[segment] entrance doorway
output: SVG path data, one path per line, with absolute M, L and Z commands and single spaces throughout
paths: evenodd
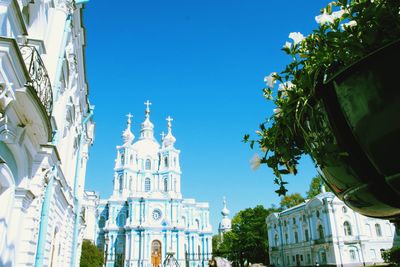
M 154 240 L 152 243 L 151 258 L 151 262 L 153 267 L 160 267 L 161 265 L 161 242 L 157 240 Z

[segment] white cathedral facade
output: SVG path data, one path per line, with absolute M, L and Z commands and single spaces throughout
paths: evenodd
M 172 133 L 171 118 L 168 116 L 168 133 L 162 136 L 161 144 L 154 138 L 154 126 L 150 120 L 150 104 L 147 100 L 146 106 L 145 119 L 141 126 L 140 136 L 137 141 L 133 142 L 135 138 L 131 131 L 131 115 L 128 115 L 127 129 L 122 134 L 123 144 L 117 147 L 117 154 L 114 171 L 114 189 L 111 197 L 106 200 L 100 200 L 97 206 L 96 245 L 104 250 L 106 262 L 105 266 L 161 266 L 167 257 L 167 253 L 171 253 L 181 266 L 206 266 L 211 257 L 212 247 L 212 229 L 209 219 L 209 204 L 205 202 L 197 202 L 193 199 L 182 199 L 181 185 L 180 151 L 175 148 L 175 138 Z

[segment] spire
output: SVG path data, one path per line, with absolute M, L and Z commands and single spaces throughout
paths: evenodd
M 142 124 L 141 126 L 142 126 L 140 139 L 154 139 L 154 125 L 151 123 L 150 118 L 150 105 L 152 105 L 153 104 L 148 101 L 150 100 L 147 100 L 144 104 L 146 105 L 145 116 L 145 120 Z
M 176 141 L 176 139 L 172 134 L 172 123 L 171 123 L 173 120 L 169 115 L 166 120 L 168 121 L 168 131 L 167 135 L 163 138 L 163 144 L 165 147 L 172 146 L 173 146 Z
M 231 219 L 227 216 L 231 213 L 230 212 L 227 208 L 227 204 L 225 196 L 223 199 L 223 208 L 221 211 L 221 213 L 223 217 L 219 225 L 219 232 L 222 237 L 223 235 L 223 234 L 231 230 Z
M 124 146 L 128 145 L 132 145 L 131 144 L 135 137 L 133 133 L 131 131 L 131 119 L 133 116 L 132 117 L 131 113 L 129 113 L 126 115 L 128 119 L 127 120 L 127 128 L 123 131 L 122 135 L 123 143 L 124 141 Z

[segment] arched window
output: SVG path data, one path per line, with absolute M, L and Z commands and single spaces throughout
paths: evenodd
M 295 241 L 295 243 L 298 243 L 299 242 L 298 233 L 296 230 L 294 233 Z
M 198 219 L 196 219 L 195 222 L 196 229 L 200 229 L 200 223 Z
M 150 159 L 147 159 L 145 163 L 145 170 L 151 170 L 151 163 Z
M 376 235 L 378 236 L 382 236 L 382 233 L 380 224 L 376 223 L 378 224 L 375 224 Z
M 121 153 L 120 157 L 121 165 L 124 165 L 125 161 L 125 157 L 124 153 Z
M 319 238 L 321 239 L 324 238 L 324 232 L 323 227 L 324 226 L 320 225 L 318 227 Z
M 168 178 L 166 177 L 164 177 L 164 182 L 163 180 L 164 184 L 164 192 L 168 192 Z
M 150 178 L 146 178 L 145 181 L 145 192 L 149 192 L 151 189 L 151 182 Z
M 344 232 L 345 236 L 352 236 L 352 231 L 351 224 L 347 221 L 345 221 L 343 225 L 344 229 Z
M 130 164 L 133 164 L 133 155 L 130 155 Z
M 167 167 L 168 167 L 168 157 L 165 157 L 164 160 L 164 166 Z
M 119 174 L 119 190 L 122 191 L 123 189 L 123 174 Z

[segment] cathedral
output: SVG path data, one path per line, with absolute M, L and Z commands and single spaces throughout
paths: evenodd
M 172 118 L 167 117 L 168 127 L 167 135 L 162 134 L 161 144 L 154 138 L 154 126 L 150 119 L 150 107 L 151 103 L 147 101 L 144 121 L 141 125 L 140 137 L 134 143 L 135 137 L 131 130 L 131 115 L 128 114 L 127 127 L 122 134 L 123 144 L 117 147 L 117 155 L 115 161 L 113 191 L 112 196 L 106 200 L 100 200 L 97 206 L 96 245 L 104 250 L 106 266 L 160 266 L 172 259 L 181 266 L 206 266 L 211 257 L 212 247 L 212 227 L 209 220 L 209 204 L 205 202 L 197 202 L 193 199 L 186 199 L 181 196 L 181 184 L 180 151 L 175 148 L 176 139 L 172 133 Z

